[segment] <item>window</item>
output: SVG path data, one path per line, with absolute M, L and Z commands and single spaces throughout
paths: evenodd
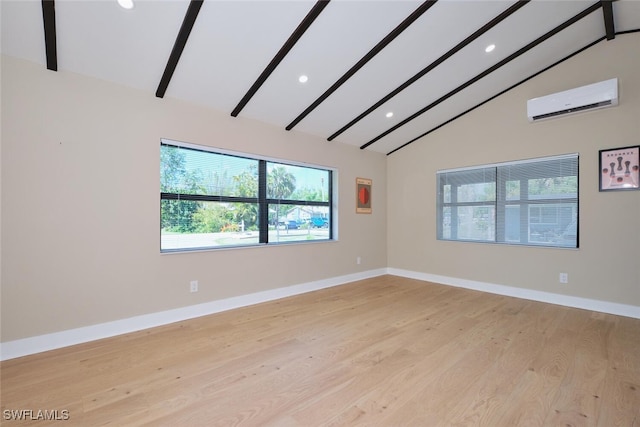
M 332 217 L 332 193 L 333 171 L 317 167 L 303 166 L 222 152 L 213 152 L 206 148 L 162 140 L 160 152 L 160 179 L 161 251 L 166 252 L 292 242 L 332 240 L 333 236 Z
M 441 171 L 437 172 L 437 239 L 450 240 L 578 248 L 578 154 L 569 155 L 513 162 L 469 168 Z

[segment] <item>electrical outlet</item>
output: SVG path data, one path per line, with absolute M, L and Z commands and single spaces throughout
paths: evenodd
M 567 284 L 568 282 L 568 273 L 560 273 L 559 276 L 559 282 L 563 284 Z
M 358 256 L 356 259 L 356 262 L 359 266 L 361 263 L 361 257 Z
M 198 292 L 198 281 L 196 280 L 194 280 L 190 282 L 190 292 Z

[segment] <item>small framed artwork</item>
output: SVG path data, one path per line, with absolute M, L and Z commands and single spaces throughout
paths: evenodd
M 640 189 L 640 146 L 631 146 L 611 149 L 600 150 L 599 167 L 599 191 L 636 190 Z
M 371 214 L 372 210 L 371 205 L 371 200 L 372 180 L 363 178 L 356 178 L 356 213 L 363 214 Z

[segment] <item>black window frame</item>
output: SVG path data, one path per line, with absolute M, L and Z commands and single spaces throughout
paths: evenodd
M 176 148 L 257 161 L 258 165 L 258 197 L 248 197 L 217 195 L 195 194 L 176 192 L 166 192 L 160 191 L 160 212 L 162 216 L 162 201 L 169 200 L 227 203 L 256 203 L 258 207 L 258 244 L 252 243 L 241 245 L 198 246 L 181 248 L 163 249 L 160 242 L 161 253 L 166 253 L 228 249 L 255 246 L 320 243 L 335 240 L 334 207 L 334 189 L 335 169 L 327 167 L 316 166 L 279 159 L 275 159 L 241 153 L 237 153 L 225 150 L 162 139 L 160 146 L 176 147 Z M 290 205 L 316 207 L 326 207 L 328 214 L 328 238 L 324 239 L 284 241 L 285 242 L 269 242 L 269 206 L 276 205 Z M 267 167 L 268 163 L 301 168 L 320 170 L 327 173 L 328 201 L 317 201 L 268 197 L 268 190 Z M 162 223 L 159 230 L 162 234 Z

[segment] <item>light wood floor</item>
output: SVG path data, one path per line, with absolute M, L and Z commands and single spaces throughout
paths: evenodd
M 69 420 L 57 424 L 64 426 L 228 426 L 491 426 L 640 426 L 640 320 L 505 297 L 390 276 L 381 277 L 130 334 L 12 360 L 1 363 L 2 425 L 21 425 L 4 419 L 8 410 L 69 410 Z M 32 421 L 31 425 L 50 425 L 45 421 Z

